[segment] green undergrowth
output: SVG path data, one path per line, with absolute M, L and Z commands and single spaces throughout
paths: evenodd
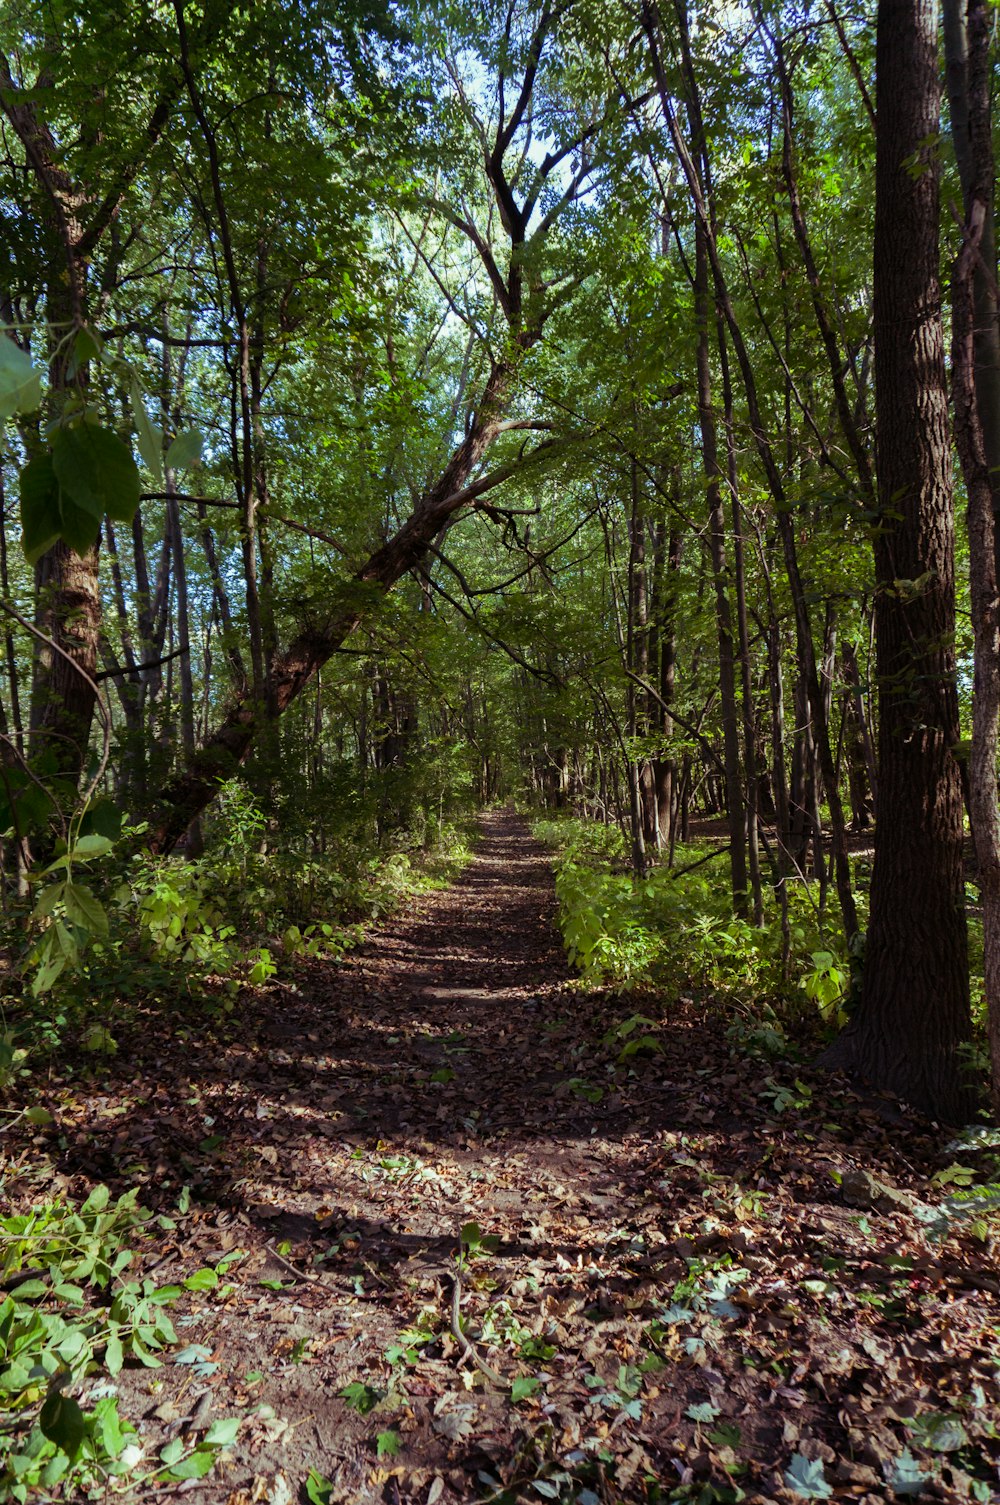
M 820 921 L 814 896 L 802 883 L 789 887 L 789 944 L 784 946 L 777 902 L 768 888 L 763 928 L 733 915 L 725 863 L 707 843 L 677 847 L 673 867 L 654 867 L 644 879 L 629 872 L 621 830 L 594 822 L 564 818 L 535 820 L 534 835 L 554 850 L 558 921 L 569 959 L 586 981 L 627 990 L 646 983 L 674 991 L 699 990 L 753 1004 L 780 1005 L 784 1013 L 818 1012 L 830 1024 L 840 1022 L 850 986 L 850 970 L 843 936 L 835 915 L 828 912 Z
M 399 908 L 417 893 L 449 884 L 469 859 L 472 839 L 468 826 L 443 824 L 402 831 L 381 846 L 329 836 L 322 854 L 265 849 L 264 822 L 241 785 L 228 789 L 226 824 L 206 855 L 154 857 L 140 847 L 142 830 L 128 829 L 117 839 L 89 831 L 62 844 L 54 859 L 32 877 L 27 905 L 11 907 L 0 943 L 11 964 L 0 1006 L 0 1096 L 57 1054 L 87 1069 L 117 1052 L 120 1026 L 139 1008 L 196 1008 L 208 1019 L 233 1014 L 241 989 L 260 986 L 312 959 L 335 961 L 360 940 L 368 925 Z
M 112 1201 L 107 1186 L 97 1185 L 81 1205 L 52 1199 L 25 1213 L 0 1217 L 0 1270 L 4 1292 L 0 1305 L 0 1499 L 16 1502 L 95 1499 L 204 1476 L 213 1467 L 221 1449 L 236 1438 L 238 1418 L 216 1422 L 200 1440 L 176 1438 L 151 1457 L 132 1424 L 120 1414 L 117 1381 L 125 1366 L 160 1367 L 163 1353 L 179 1343 L 167 1309 L 187 1291 L 225 1290 L 219 1279 L 242 1254 L 237 1250 L 214 1268 L 194 1272 L 182 1285 L 160 1285 L 135 1273 L 142 1248 L 156 1233 L 176 1228 L 176 1220 L 140 1209 L 135 1190 Z

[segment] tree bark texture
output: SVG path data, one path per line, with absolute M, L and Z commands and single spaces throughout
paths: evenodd
M 876 590 L 875 620 L 879 706 L 879 789 L 870 921 L 860 1006 L 827 1058 L 943 1121 L 965 1121 L 973 1108 L 957 1048 L 970 1034 L 963 858 L 963 797 L 955 748 L 959 735 L 954 649 L 954 554 L 950 443 L 938 274 L 939 185 L 931 143 L 938 133 L 940 96 L 937 62 L 937 20 L 935 0 L 879 0 L 876 56 L 878 82 L 874 304 L 877 439 L 876 461 L 880 522 L 875 540 Z

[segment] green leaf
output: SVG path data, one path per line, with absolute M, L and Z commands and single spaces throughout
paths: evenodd
M 59 488 L 53 468 L 51 455 L 46 451 L 33 457 L 21 471 L 19 479 L 20 515 L 22 530 L 22 545 L 27 562 L 32 565 L 58 540 L 62 530 L 62 517 L 59 504 Z
M 103 352 L 104 343 L 100 335 L 94 330 L 84 326 L 77 330 L 73 342 L 73 359 L 70 368 L 75 379 L 89 362 L 100 359 Z
M 27 413 L 35 411 L 41 404 L 41 379 L 30 358 L 10 337 L 5 334 L 0 337 L 0 419 L 6 419 L 17 413 Z
M 401 1449 L 401 1437 L 395 1430 L 389 1429 L 378 1434 L 376 1440 L 376 1453 L 378 1458 L 397 1457 Z
M 378 1403 L 382 1398 L 382 1392 L 360 1381 L 356 1381 L 349 1384 L 341 1389 L 338 1393 L 350 1407 L 362 1415 L 368 1414 Z
M 183 1284 L 186 1289 L 193 1291 L 204 1291 L 216 1288 L 220 1282 L 217 1272 L 209 1267 L 202 1267 L 184 1280 Z
M 84 1415 L 78 1403 L 71 1397 L 63 1395 L 58 1391 L 52 1391 L 47 1398 L 39 1415 L 39 1426 L 44 1435 L 71 1458 L 75 1456 L 83 1441 L 86 1429 Z
M 241 1417 L 221 1418 L 213 1422 L 206 1433 L 203 1445 L 217 1447 L 224 1447 L 234 1443 L 241 1424 Z
M 203 448 L 203 437 L 199 431 L 194 429 L 186 429 L 179 431 L 167 449 L 164 463 L 168 469 L 183 469 L 200 462 Z
M 163 454 L 163 438 L 162 431 L 152 424 L 148 416 L 138 382 L 133 374 L 130 383 L 131 403 L 136 433 L 136 441 L 140 456 L 158 484 L 162 487 L 164 483 Z
M 920 1495 L 930 1475 L 921 1469 L 908 1449 L 904 1449 L 898 1460 L 890 1460 L 883 1465 L 889 1487 L 898 1495 Z
M 123 1346 L 121 1340 L 116 1334 L 109 1338 L 106 1348 L 104 1362 L 111 1375 L 115 1377 L 121 1372 L 124 1362 Z
M 165 1472 L 170 1479 L 175 1480 L 196 1479 L 204 1477 L 214 1467 L 215 1453 L 211 1448 L 200 1447 Z
M 115 521 L 130 522 L 139 502 L 141 486 L 139 471 L 129 449 L 113 431 L 88 421 L 55 430 L 52 439 L 53 467 L 64 497 L 69 497 L 75 505 L 100 520 L 105 513 Z
M 315 1469 L 310 1469 L 309 1474 L 305 1482 L 305 1487 L 307 1498 L 312 1505 L 330 1505 L 333 1489 L 333 1483 Z
M 969 1440 L 962 1422 L 956 1415 L 948 1413 L 924 1413 L 913 1418 L 907 1424 L 919 1443 L 930 1450 L 940 1452 L 950 1452 L 960 1450 Z
M 800 1453 L 796 1453 L 784 1475 L 786 1485 L 795 1493 L 805 1499 L 828 1499 L 833 1493 L 832 1486 L 826 1481 L 823 1463 L 819 1460 L 810 1461 Z
M 183 1457 L 185 1450 L 185 1443 L 182 1437 L 175 1437 L 162 1448 L 159 1455 L 162 1462 L 168 1465 L 173 1465 Z
M 74 860 L 87 859 L 104 855 L 112 849 L 114 842 L 105 835 L 94 832 L 81 836 L 72 848 L 72 856 Z
M 103 1184 L 99 1184 L 93 1188 L 80 1210 L 82 1216 L 103 1212 L 108 1205 L 110 1197 L 109 1188 Z
M 541 1380 L 534 1376 L 519 1376 L 514 1379 L 511 1388 L 511 1399 L 513 1403 L 517 1404 L 535 1394 L 541 1387 Z
M 713 1422 L 720 1413 L 718 1408 L 709 1402 L 689 1404 L 683 1415 L 697 1423 L 706 1424 Z
M 68 918 L 75 924 L 88 931 L 91 935 L 106 936 L 110 927 L 106 912 L 89 887 L 85 885 L 68 882 L 64 886 L 63 900 Z
M 60 487 L 59 502 L 61 523 L 60 536 L 69 548 L 83 558 L 97 541 L 101 530 L 101 518 L 79 506 Z
M 25 1113 L 26 1120 L 33 1125 L 38 1126 L 44 1126 L 54 1123 L 53 1115 L 45 1108 L 41 1106 L 34 1106 L 27 1109 Z

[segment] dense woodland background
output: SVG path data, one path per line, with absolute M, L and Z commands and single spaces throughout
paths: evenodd
M 817 1000 L 842 1032 L 829 1057 L 945 1119 L 969 1120 L 986 1074 L 981 1038 L 997 987 L 1000 866 L 996 789 L 998 650 L 994 522 L 1000 406 L 991 120 L 994 20 L 986 1 L 943 6 L 908 0 L 886 0 L 877 20 L 883 98 L 875 131 L 875 6 L 846 3 L 339 6 L 131 4 L 126 12 L 60 2 L 3 6 L 2 508 L 4 904 L 13 923 L 31 927 L 25 970 L 35 997 L 87 987 L 146 930 L 189 957 L 236 933 L 328 923 L 330 893 L 386 853 L 434 848 L 455 816 L 510 797 L 623 829 L 628 845 L 568 906 L 600 952 L 639 946 L 625 970 L 655 976 L 657 934 L 692 933 L 663 877 L 716 851 L 688 845 L 708 830 L 728 864 L 708 865 L 690 909 L 743 955 L 760 988 Z M 247 910 L 248 862 L 272 899 Z
M 619 1503 L 997 1498 L 995 1244 L 1000 1187 L 1000 848 L 996 747 L 1000 717 L 1000 361 L 992 103 L 999 56 L 994 0 L 164 0 L 0 0 L 0 1262 L 0 1501 L 170 1496 L 206 1477 L 211 1505 L 449 1501 Z

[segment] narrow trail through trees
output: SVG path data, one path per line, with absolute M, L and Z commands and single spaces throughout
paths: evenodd
M 350 1505 L 530 1499 L 562 1475 L 618 1501 L 649 1501 L 648 1481 L 713 1480 L 723 1487 L 733 1465 L 756 1497 L 783 1497 L 782 1472 L 795 1456 L 829 1463 L 853 1498 L 884 1498 L 882 1464 L 909 1441 L 893 1407 L 902 1393 L 918 1412 L 979 1382 L 991 1396 L 995 1284 L 972 1241 L 928 1244 L 916 1208 L 941 1196 L 929 1177 L 952 1158 L 942 1139 L 899 1112 L 893 1124 L 802 1062 L 769 1061 L 722 1000 L 587 992 L 571 981 L 556 934 L 549 860 L 512 812 L 487 814 L 476 855 L 458 882 L 384 921 L 342 962 L 311 961 L 290 979 L 241 994 L 236 1015 L 215 1028 L 152 1009 L 120 1041 L 119 1056 L 85 1096 L 72 1081 L 52 1094 L 63 1102 L 52 1127 L 9 1134 L 9 1196 L 83 1195 L 100 1180 L 178 1218 L 145 1253 L 141 1271 L 177 1283 L 230 1259 L 216 1284 L 183 1294 L 173 1307 L 180 1345 L 157 1370 L 125 1368 L 116 1383 L 150 1457 L 185 1425 L 192 1436 L 218 1418 L 241 1417 L 237 1441 L 196 1495 L 206 1505 L 290 1505 L 312 1470 Z M 470 1224 L 460 1283 L 462 1328 L 504 1387 L 491 1384 L 455 1337 L 452 1305 L 462 1228 Z M 628 1054 L 622 1024 L 639 1012 L 654 1047 Z M 970 1437 L 988 1425 L 989 1408 L 963 1420 Z

